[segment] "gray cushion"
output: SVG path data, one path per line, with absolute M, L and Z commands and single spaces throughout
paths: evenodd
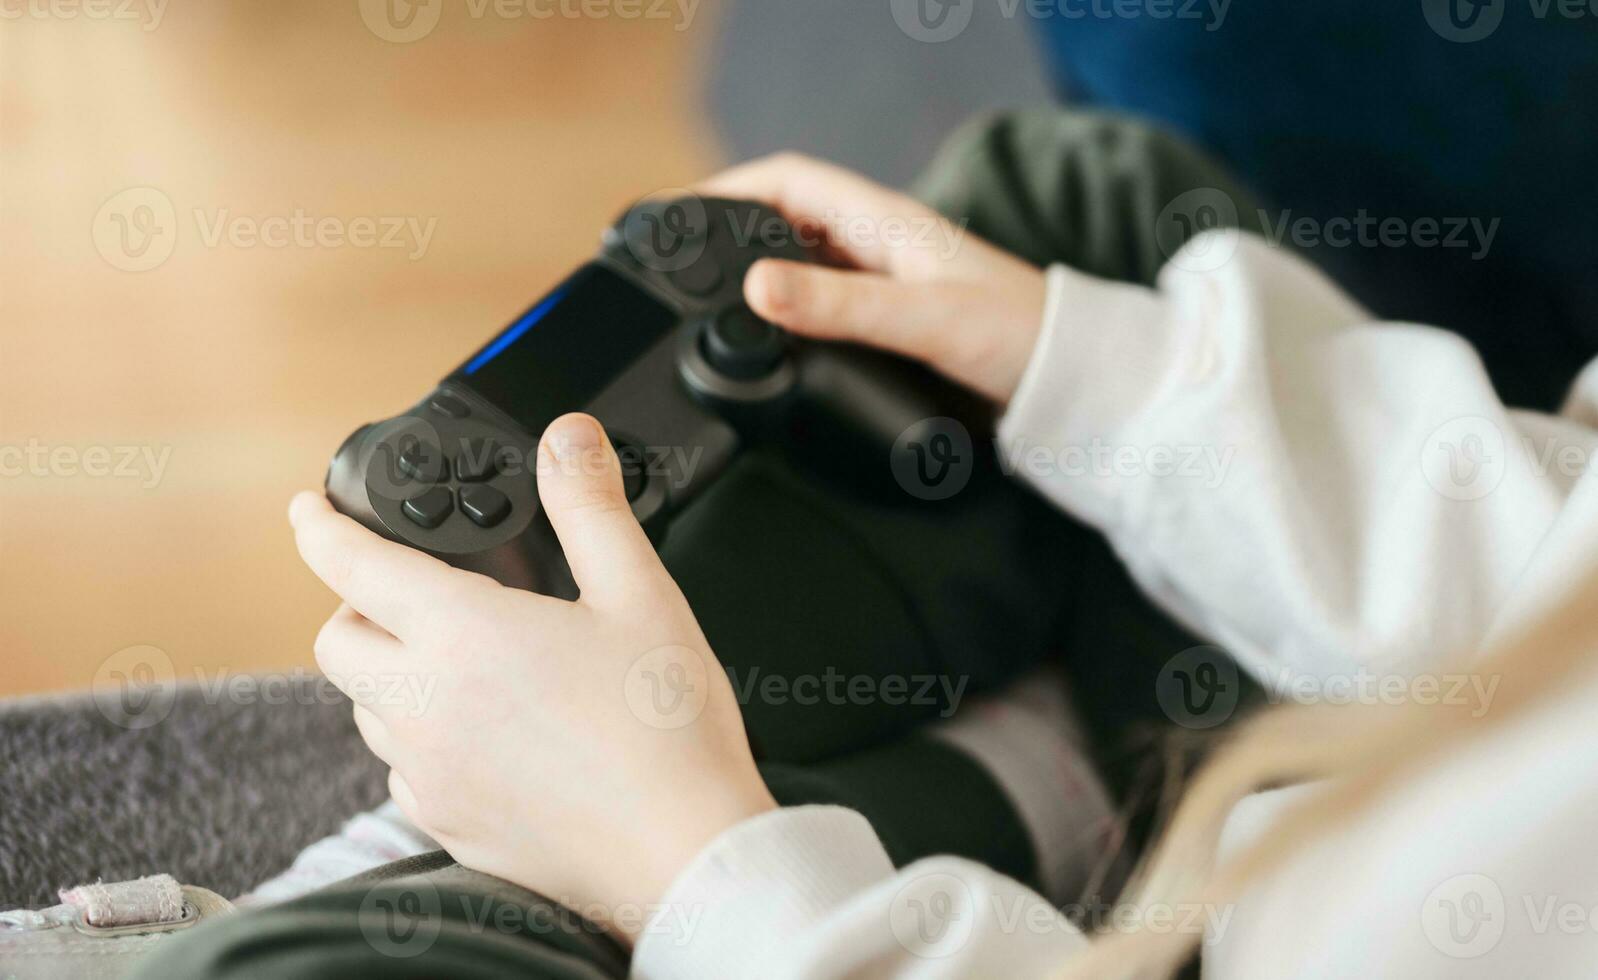
M 103 879 L 111 882 L 163 871 L 231 898 L 284 869 L 304 846 L 337 829 L 343 820 L 386 799 L 386 768 L 360 743 L 345 698 L 318 676 L 289 674 L 275 677 L 276 687 L 250 695 L 248 685 L 229 695 L 190 684 L 168 691 L 170 708 L 158 723 L 139 729 L 117 724 L 88 694 L 0 701 L 0 908 L 53 904 L 59 887 Z

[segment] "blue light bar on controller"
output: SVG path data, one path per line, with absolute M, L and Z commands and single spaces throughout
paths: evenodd
M 468 362 L 463 372 L 468 375 L 475 373 L 514 343 L 549 313 L 565 295 L 567 287 L 563 285 L 526 313 L 523 317 L 511 326 Z

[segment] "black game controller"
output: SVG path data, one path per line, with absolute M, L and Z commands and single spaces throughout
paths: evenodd
M 980 401 L 910 362 L 855 346 L 801 341 L 755 315 L 742 301 L 744 274 L 758 258 L 810 259 L 787 222 L 772 209 L 750 202 L 689 197 L 643 203 L 626 212 L 603 236 L 601 252 L 518 318 L 404 414 L 357 429 L 333 457 L 325 485 L 335 507 L 378 533 L 509 585 L 566 598 L 578 594 L 562 552 L 537 499 L 534 464 L 537 441 L 548 423 L 566 411 L 588 411 L 604 424 L 622 459 L 628 497 L 636 516 L 657 542 L 670 520 L 721 474 L 743 446 L 772 441 L 864 494 L 887 491 L 910 505 L 919 502 L 892 487 L 892 454 L 925 448 L 915 433 L 960 419 L 960 426 L 981 431 L 986 410 Z M 948 436 L 928 431 L 939 446 Z

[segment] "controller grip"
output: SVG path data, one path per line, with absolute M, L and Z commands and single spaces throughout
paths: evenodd
M 788 434 L 794 446 L 822 471 L 868 492 L 896 493 L 889 457 L 930 427 L 953 423 L 966 430 L 977 443 L 984 443 L 992 428 L 993 408 L 984 398 L 944 378 L 925 366 L 889 353 L 857 345 L 809 344 L 797 356 L 796 402 Z

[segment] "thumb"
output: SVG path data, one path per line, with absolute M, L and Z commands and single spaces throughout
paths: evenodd
M 545 431 L 538 450 L 537 482 L 540 499 L 563 549 L 583 599 L 601 598 L 608 594 L 633 594 L 658 582 L 663 569 L 654 548 L 632 512 L 624 491 L 619 460 L 602 426 L 591 416 L 574 412 L 557 418 Z
M 972 328 L 992 316 L 984 306 L 989 297 L 977 287 L 961 282 L 905 281 L 874 272 L 836 269 L 818 265 L 767 259 L 752 265 L 745 282 L 746 301 L 757 314 L 797 334 L 822 339 L 851 341 L 885 349 L 929 364 L 969 384 L 975 379 L 962 377 L 962 367 L 985 353 L 980 349 L 986 331 Z

